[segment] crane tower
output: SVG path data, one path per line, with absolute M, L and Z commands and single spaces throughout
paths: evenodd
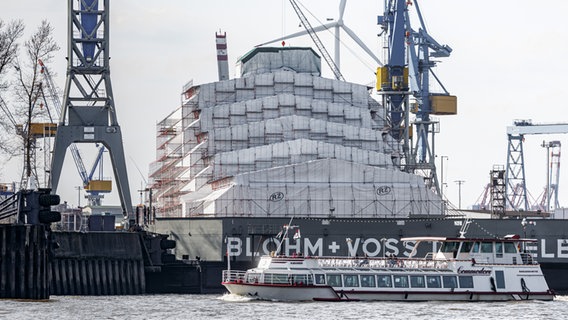
M 387 109 L 387 114 L 391 135 L 402 144 L 403 153 L 400 165 L 402 170 L 422 175 L 427 185 L 440 194 L 440 189 L 435 167 L 435 139 L 434 135 L 439 129 L 439 124 L 429 115 L 457 115 L 457 98 L 449 94 L 445 88 L 433 72 L 436 62 L 430 58 L 450 57 L 452 50 L 449 46 L 438 43 L 427 31 L 417 0 L 412 1 L 402 0 L 385 0 L 384 15 L 378 17 L 378 22 L 382 29 L 381 35 L 384 35 L 386 60 L 385 64 L 377 69 L 377 78 L 376 87 L 377 91 L 382 97 L 383 106 Z M 411 6 L 415 10 L 419 20 L 418 29 L 413 28 L 409 14 Z M 444 92 L 438 93 L 431 92 L 430 87 L 435 81 Z M 411 124 L 410 112 L 416 114 Z
M 133 225 L 134 217 L 125 161 L 121 130 L 117 118 L 110 78 L 109 57 L 109 0 L 84 0 L 78 1 L 68 0 L 68 63 L 63 105 L 54 144 L 54 149 L 51 170 L 51 189 L 56 193 L 67 148 L 74 143 L 102 144 L 108 150 L 112 164 L 118 193 L 124 215 L 128 217 L 129 223 Z
M 564 134 L 568 133 L 568 124 L 564 123 L 534 123 L 530 120 L 515 120 L 512 126 L 507 127 L 508 143 L 506 177 L 506 188 L 505 190 L 507 203 L 507 207 L 515 211 L 521 210 L 526 211 L 530 209 L 527 195 L 524 160 L 523 144 L 525 135 L 546 134 Z M 556 180 L 556 184 L 552 184 L 550 177 L 557 171 L 549 171 L 547 181 L 546 195 L 548 199 L 554 194 L 555 199 L 553 203 L 547 206 L 546 210 L 555 209 L 558 205 L 556 195 L 558 187 L 558 180 Z M 553 159 L 559 161 L 559 152 L 557 156 L 553 155 Z M 553 145 L 545 145 L 545 147 L 552 147 Z

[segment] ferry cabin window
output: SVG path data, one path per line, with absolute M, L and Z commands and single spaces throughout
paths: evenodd
M 427 286 L 429 288 L 441 288 L 441 283 L 440 276 L 426 276 Z
M 251 274 L 247 274 L 246 282 L 252 283 L 256 283 L 258 282 L 260 278 L 260 274 L 256 273 L 249 273 Z
M 481 245 L 480 252 L 483 253 L 492 253 L 493 251 L 493 243 L 491 242 L 482 242 Z
M 477 253 L 479 252 L 480 244 L 479 242 L 475 242 L 473 245 L 473 247 L 471 251 L 471 253 Z
M 327 282 L 329 286 L 336 287 L 340 287 L 342 286 L 341 275 L 335 274 L 330 274 L 328 275 L 327 276 Z
M 304 274 L 295 274 L 297 275 L 293 275 L 293 283 L 299 285 L 312 284 L 311 278 L 310 276 L 312 275 Z
M 423 288 L 425 287 L 425 283 L 424 276 L 410 276 L 410 283 L 411 287 L 416 288 Z
M 315 277 L 315 283 L 318 284 L 325 284 L 325 275 L 323 274 L 316 274 Z
M 442 252 L 457 252 L 460 242 L 444 242 L 441 249 Z
M 457 288 L 457 281 L 456 276 L 443 276 L 443 284 L 444 288 Z
M 459 276 L 459 284 L 460 288 L 472 288 L 474 287 L 473 282 L 473 277 L 471 276 Z
M 496 257 L 498 258 L 502 258 L 503 256 L 503 243 L 501 242 L 495 242 L 495 249 Z
M 373 275 L 360 275 L 361 288 L 362 287 L 375 287 L 375 276 Z
M 307 277 L 306 280 L 306 284 L 309 285 L 313 285 L 314 283 L 313 277 L 312 274 L 307 274 L 306 277 Z
M 377 275 L 377 280 L 379 288 L 380 287 L 392 287 L 392 280 L 390 275 Z
M 290 280 L 288 275 L 286 274 L 266 274 L 265 277 L 265 281 L 266 283 L 281 284 L 289 284 Z M 268 281 L 267 278 L 270 275 L 272 279 L 272 282 Z
M 474 244 L 473 242 L 463 242 L 462 245 L 461 252 L 468 253 L 470 252 Z
M 396 275 L 393 276 L 394 282 L 394 286 L 397 288 L 405 288 L 409 287 L 408 276 Z
M 344 283 L 344 287 L 359 287 L 358 276 L 359 275 L 344 275 L 343 277 Z
M 515 244 L 512 242 L 505 242 L 504 245 L 505 253 L 517 253 L 517 250 Z

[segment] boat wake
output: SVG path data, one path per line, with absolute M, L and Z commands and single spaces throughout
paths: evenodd
M 227 293 L 217 299 L 229 302 L 247 302 L 255 299 L 252 298 L 234 294 Z

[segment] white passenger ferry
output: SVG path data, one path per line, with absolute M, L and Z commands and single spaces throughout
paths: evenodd
M 399 258 L 394 256 L 376 257 L 313 257 L 291 256 L 262 256 L 257 267 L 246 271 L 224 270 L 222 284 L 233 294 L 267 300 L 298 301 L 306 300 L 327 301 L 393 300 L 412 301 L 442 300 L 455 301 L 549 300 L 553 300 L 554 294 L 549 288 L 538 263 L 524 250 L 525 244 L 537 241 L 533 239 L 521 239 L 517 236 L 508 236 L 501 239 L 491 239 L 424 237 L 403 238 L 402 241 L 415 243 L 414 249 L 409 258 Z M 414 258 L 418 245 L 425 242 L 442 242 L 437 253 L 429 253 L 423 258 Z

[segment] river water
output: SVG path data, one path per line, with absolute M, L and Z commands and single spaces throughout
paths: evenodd
M 311 302 L 290 303 L 248 300 L 230 295 L 147 295 L 143 296 L 54 296 L 48 301 L 34 301 L 0 300 L 0 319 L 83 319 L 215 319 L 288 319 L 299 320 L 308 319 L 312 320 L 351 319 L 485 319 L 554 319 L 559 320 L 568 318 L 568 296 L 559 296 L 552 302 L 529 301 L 515 302 L 471 302 L 465 303 L 443 302 Z

